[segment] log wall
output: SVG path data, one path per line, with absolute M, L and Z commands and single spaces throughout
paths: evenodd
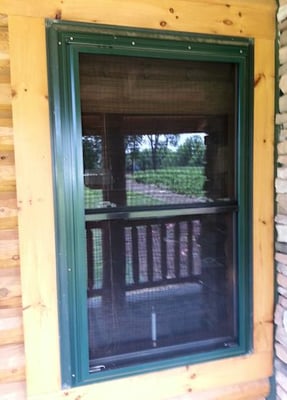
M 257 400 L 265 398 L 270 390 L 269 378 L 272 374 L 273 346 L 273 194 L 274 70 L 275 0 L 176 0 L 168 1 L 144 0 L 139 2 L 128 0 L 48 0 L 44 1 L 24 0 L 1 0 L 0 11 L 3 15 L 0 20 L 0 162 L 0 278 L 0 398 L 4 400 L 57 400 L 69 398 L 75 400 L 145 399 L 154 400 L 220 399 Z M 251 37 L 255 38 L 254 175 L 254 199 L 253 234 L 254 256 L 254 349 L 250 355 L 190 366 L 72 389 L 61 389 L 59 352 L 53 207 L 45 35 L 45 18 L 50 18 L 156 29 Z
M 20 264 L 18 244 L 17 213 L 16 186 L 14 154 L 11 87 L 10 70 L 10 62 L 8 30 L 8 17 L 0 15 L 0 399 L 25 399 L 25 367 L 23 337 L 20 271 Z

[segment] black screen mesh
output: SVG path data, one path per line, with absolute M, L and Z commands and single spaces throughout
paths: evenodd
M 80 58 L 80 69 L 84 170 L 83 182 L 85 199 L 88 279 L 87 283 L 90 361 L 90 369 L 96 371 L 144 361 L 176 356 L 191 351 L 228 345 L 236 340 L 236 305 L 235 299 L 236 262 L 236 250 L 233 246 L 236 235 L 236 185 L 235 156 L 236 134 L 234 108 L 236 70 L 232 64 L 135 58 L 84 54 Z M 230 207 L 223 211 L 222 205 Z

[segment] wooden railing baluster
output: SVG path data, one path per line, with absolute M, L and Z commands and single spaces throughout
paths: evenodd
M 188 270 L 188 275 L 191 276 L 192 276 L 193 272 L 193 222 L 192 220 L 187 222 L 187 246 L 188 252 L 187 256 Z
M 147 272 L 148 282 L 153 282 L 153 244 L 152 231 L 152 227 L 149 223 L 146 228 L 146 240 L 147 260 Z
M 166 241 L 167 237 L 167 233 L 166 224 L 164 223 L 163 222 L 160 226 L 160 243 L 161 263 L 161 268 L 162 280 L 166 280 L 167 278 L 167 243 Z
M 132 236 L 131 234 L 132 242 L 132 270 L 133 280 L 135 284 L 138 284 L 139 282 L 139 253 L 138 242 L 139 238 L 138 235 L 138 231 L 137 226 L 132 226 Z
M 174 227 L 174 258 L 175 274 L 176 278 L 180 278 L 180 235 L 180 226 L 179 222 L 175 222 Z
M 173 284 L 196 281 L 201 273 L 200 245 L 197 240 L 200 235 L 200 221 L 191 217 L 182 216 L 174 218 L 134 219 L 124 221 L 122 226 L 126 231 L 124 240 L 128 242 L 128 253 L 132 264 L 132 278 L 124 283 L 123 292 L 144 288 L 148 288 Z M 98 229 L 101 233 L 101 241 L 108 248 L 110 233 L 106 226 L 112 226 L 113 233 L 116 238 L 115 222 L 107 221 L 86 221 L 86 227 L 88 278 L 88 285 L 89 295 L 96 295 L 103 296 L 106 289 L 110 290 L 107 285 L 111 280 L 109 275 L 111 270 L 111 254 L 98 252 L 96 253 L 94 236 Z M 95 263 L 102 265 L 103 279 L 103 284 L 96 288 Z M 122 247 L 115 251 L 117 257 L 112 258 L 119 261 L 118 253 Z M 181 250 L 187 252 L 186 257 L 181 255 Z M 123 257 L 121 264 L 126 262 L 127 257 Z M 156 246 L 159 240 L 159 252 Z

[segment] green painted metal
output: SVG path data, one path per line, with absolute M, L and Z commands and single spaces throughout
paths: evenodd
M 252 351 L 252 227 L 250 221 L 252 221 L 252 140 L 253 80 L 253 40 L 246 38 L 231 37 L 155 31 L 47 20 L 47 47 L 52 140 L 53 150 L 55 214 L 57 251 L 59 312 L 62 379 L 62 386 L 67 387 L 174 367 L 243 354 Z M 79 55 L 81 53 L 112 54 L 170 59 L 228 62 L 236 63 L 238 72 L 238 132 L 237 187 L 239 211 L 237 231 L 238 243 L 238 282 L 237 286 L 238 308 L 238 345 L 172 359 L 147 363 L 94 374 L 89 372 L 86 282 L 87 278 L 84 219 L 84 200 L 82 180 L 83 168 L 81 145 L 81 125 L 79 95 Z

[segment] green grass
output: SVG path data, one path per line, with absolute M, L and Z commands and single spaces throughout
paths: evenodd
M 102 190 L 96 189 L 91 189 L 85 186 L 84 188 L 84 192 L 85 208 L 97 208 L 99 205 L 103 200 L 102 194 Z
M 160 188 L 167 189 L 175 193 L 187 195 L 192 196 L 203 196 L 204 194 L 203 186 L 205 181 L 204 171 L 204 167 L 177 167 L 175 168 L 171 168 L 155 170 L 150 170 L 142 171 L 134 173 L 133 178 L 139 183 L 150 184 L 154 184 Z
M 202 167 L 177 167 L 173 168 L 169 168 L 156 170 L 149 170 L 137 172 L 129 177 L 139 183 L 156 185 L 158 188 L 171 190 L 169 191 L 179 194 L 196 197 L 200 196 L 204 196 L 203 186 L 205 181 L 204 168 Z M 149 194 L 145 193 L 145 194 L 133 191 L 127 191 L 127 202 L 129 206 L 159 205 L 164 203 L 163 202 L 153 197 L 152 193 Z M 85 187 L 85 208 L 98 208 L 103 201 L 102 190 Z
M 127 194 L 127 201 L 129 206 L 152 205 L 159 205 L 163 203 L 159 200 L 155 199 L 151 196 L 144 194 L 132 191 L 128 191 Z M 85 201 L 85 208 L 97 208 L 101 205 L 102 201 L 103 203 L 102 190 L 96 189 L 91 189 L 87 187 L 86 186 L 84 191 Z

